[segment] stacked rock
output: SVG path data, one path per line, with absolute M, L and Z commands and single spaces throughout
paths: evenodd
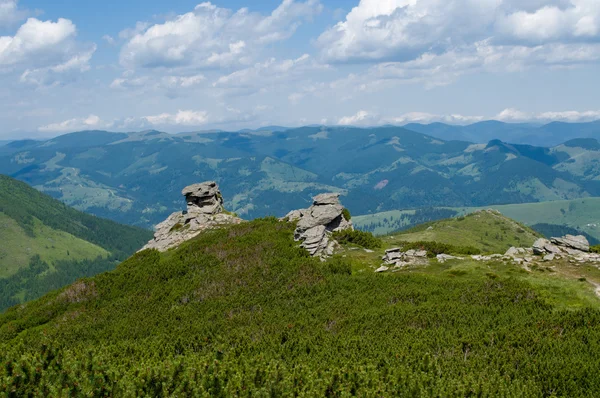
M 296 241 L 302 241 L 301 247 L 305 248 L 312 256 L 324 258 L 333 254 L 337 243 L 330 237 L 333 232 L 354 229 L 351 221 L 346 219 L 344 215 L 344 208 L 340 202 L 338 193 L 326 193 L 314 196 L 312 206 L 307 209 L 295 210 L 289 213 L 281 220 L 297 221 L 297 227 L 295 231 L 295 237 Z
M 196 236 L 204 230 L 218 228 L 225 225 L 238 224 L 244 221 L 237 217 L 224 213 L 223 198 L 215 181 L 210 181 L 185 187 L 182 191 L 187 203 L 187 211 L 173 213 L 164 221 L 155 227 L 154 239 L 140 250 L 155 249 L 162 251 L 167 251 Z

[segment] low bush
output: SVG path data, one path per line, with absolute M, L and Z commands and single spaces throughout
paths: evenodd
M 382 242 L 379 238 L 374 237 L 372 233 L 356 230 L 353 231 L 349 230 L 337 232 L 333 233 L 333 238 L 341 244 L 352 244 L 360 246 L 371 250 L 383 247 L 382 246 Z

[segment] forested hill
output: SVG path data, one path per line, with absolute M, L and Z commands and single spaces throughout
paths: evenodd
M 0 310 L 28 299 L 36 298 L 50 290 L 59 288 L 83 276 L 89 276 L 111 269 L 138 249 L 151 237 L 151 232 L 138 228 L 126 226 L 77 211 L 23 183 L 6 176 L 0 175 L 0 245 Z

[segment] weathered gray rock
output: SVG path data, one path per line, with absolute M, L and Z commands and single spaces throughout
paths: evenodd
M 318 195 L 313 198 L 313 205 L 307 209 L 294 210 L 288 213 L 282 220 L 297 221 L 297 226 L 295 232 L 295 239 L 302 242 L 301 247 L 305 248 L 312 256 L 317 256 L 322 258 L 330 256 L 334 253 L 337 243 L 331 239 L 331 233 L 346 230 L 354 230 L 353 225 L 351 221 L 345 219 L 343 215 L 344 208 L 340 202 L 338 193 L 327 193 Z
M 551 239 L 552 243 L 558 246 L 578 250 L 584 252 L 590 252 L 590 246 L 588 241 L 586 237 L 581 235 L 577 236 L 570 235 L 566 235 L 565 237 L 559 238 L 554 237 Z
M 533 251 L 534 254 L 539 255 L 545 254 L 547 252 L 545 248 L 545 246 L 546 246 L 551 244 L 549 240 L 543 238 L 539 238 L 541 239 L 536 240 L 533 245 L 532 247 Z
M 322 205 L 336 205 L 340 203 L 339 198 L 340 194 L 338 193 L 324 193 L 319 195 L 318 195 L 313 198 L 313 205 L 317 206 Z
M 412 249 L 402 253 L 401 248 L 393 248 L 386 250 L 382 260 L 385 266 L 394 266 L 394 268 L 400 268 L 404 267 L 408 265 L 424 265 L 428 264 L 427 251 L 412 250 Z
M 222 226 L 241 223 L 243 219 L 224 213 L 223 199 L 216 183 L 211 181 L 203 183 L 191 185 L 183 189 L 182 194 L 186 197 L 187 211 L 173 213 L 164 221 L 155 226 L 154 238 L 140 250 L 151 249 L 156 249 L 163 252 L 178 246 L 182 243 L 195 237 L 205 230 L 218 228 Z

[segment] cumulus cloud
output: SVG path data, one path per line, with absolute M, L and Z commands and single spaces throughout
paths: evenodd
M 75 25 L 69 20 L 61 18 L 56 21 L 42 21 L 35 18 L 29 18 L 17 31 L 14 36 L 0 36 L 0 66 L 14 70 L 25 69 L 21 76 L 21 82 L 48 85 L 58 81 L 59 76 L 67 76 L 71 72 L 89 70 L 89 62 L 96 49 L 96 45 L 83 46 L 75 40 L 77 30 Z
M 322 7 L 318 0 L 307 0 L 303 2 L 285 0 L 269 15 L 263 15 L 243 8 L 235 12 L 231 10 L 218 7 L 209 2 L 200 3 L 193 11 L 175 17 L 163 23 L 150 26 L 139 23 L 135 29 L 122 32 L 121 37 L 129 39 L 121 51 L 120 58 L 121 65 L 131 69 L 142 68 L 171 68 L 184 67 L 207 68 L 249 64 L 256 51 L 273 42 L 287 39 L 296 31 L 302 20 L 312 17 L 320 12 Z
M 369 69 L 358 86 L 374 88 L 389 86 L 390 80 L 423 83 L 429 88 L 451 83 L 464 74 L 479 71 L 519 71 L 538 66 L 555 68 L 570 67 L 600 62 L 600 2 L 596 0 L 411 0 L 361 0 L 358 6 L 348 13 L 344 20 L 322 33 L 317 41 L 321 56 L 328 63 L 369 63 L 377 65 Z
M 67 120 L 57 123 L 50 124 L 37 128 L 41 132 L 53 133 L 64 132 L 71 132 L 81 130 L 87 130 L 101 128 L 105 128 L 111 125 L 104 122 L 97 116 L 92 114 L 87 117 L 83 118 L 75 118 Z
M 194 126 L 198 126 L 206 124 L 208 120 L 208 113 L 205 111 L 179 110 L 176 114 L 164 113 L 158 115 L 141 117 L 142 119 L 153 125 L 173 125 Z
M 323 33 L 318 40 L 323 56 L 330 61 L 346 62 L 350 61 L 406 61 L 414 59 L 425 53 L 440 54 L 456 48 L 487 40 L 496 45 L 510 44 L 533 45 L 553 43 L 589 42 L 600 38 L 600 4 L 597 0 L 543 1 L 499 0 L 459 0 L 455 1 L 437 0 L 361 0 L 358 6 L 352 9 L 345 19 Z

